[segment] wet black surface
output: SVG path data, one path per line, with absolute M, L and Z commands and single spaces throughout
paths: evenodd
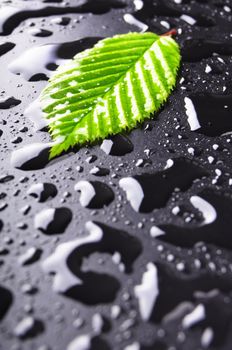
M 125 273 L 130 274 L 133 270 L 133 264 L 134 262 L 142 252 L 142 247 L 140 241 L 126 232 L 114 229 L 114 228 L 98 223 L 94 223 L 100 226 L 103 231 L 103 236 L 100 242 L 96 243 L 87 243 L 76 249 L 68 256 L 67 264 L 72 272 L 83 281 L 82 285 L 71 288 L 66 293 L 66 295 L 77 300 L 89 305 L 95 305 L 97 304 L 113 302 L 120 287 L 119 282 L 111 275 L 95 273 L 91 271 L 83 272 L 81 268 L 84 259 L 89 257 L 92 253 L 107 253 L 111 255 L 117 252 L 121 255 L 121 262 L 124 266 Z M 94 294 L 92 289 L 94 285 Z
M 171 167 L 162 171 L 154 173 L 155 174 L 150 173 L 148 174 L 144 172 L 142 175 L 135 175 L 134 177 L 139 183 L 143 190 L 144 196 L 139 209 L 140 213 L 147 213 L 151 212 L 155 209 L 163 208 L 167 203 L 175 189 L 179 189 L 179 191 L 186 191 L 192 186 L 193 182 L 207 176 L 208 172 L 204 169 L 196 165 L 192 162 L 187 161 L 182 158 L 176 158 L 174 163 Z
M 77 336 L 90 335 L 91 350 L 115 349 L 122 350 L 135 342 L 139 346 L 125 350 L 231 350 L 232 338 L 232 265 L 231 260 L 232 190 L 231 145 L 232 89 L 231 78 L 232 70 L 231 47 L 232 35 L 231 0 L 184 1 L 180 3 L 169 0 L 144 0 L 142 10 L 136 10 L 133 0 L 112 1 L 106 0 L 33 1 L 1 1 L 0 18 L 1 41 L 0 46 L 1 107 L 0 114 L 0 350 L 73 350 L 69 345 Z M 139 31 L 138 27 L 126 23 L 122 17 L 128 12 L 147 25 L 150 30 L 161 34 L 168 30 L 166 22 L 178 30 L 176 39 L 181 46 L 183 57 L 176 88 L 161 111 L 130 134 L 112 138 L 111 147 L 104 148 L 102 144 L 72 150 L 52 161 L 48 160 L 49 147 L 45 145 L 50 139 L 46 130 L 35 131 L 32 123 L 23 113 L 30 103 L 36 99 L 47 82 L 47 72 L 41 72 L 38 64 L 33 67 L 34 81 L 12 73 L 7 66 L 29 49 L 48 44 L 57 44 L 56 58 L 65 59 L 91 46 L 100 38 L 130 31 Z M 85 282 L 81 285 L 73 284 L 64 293 L 53 288 L 56 275 L 46 274 L 41 265 L 63 243 L 87 237 L 85 225 L 89 220 L 97 223 L 104 233 L 102 240 L 73 248 L 59 269 Z M 133 287 L 140 284 L 149 261 L 157 267 L 159 294 L 148 322 L 142 320 Z M 106 202 L 101 186 L 96 191 L 96 204 L 89 208 L 82 206 L 74 186 L 82 180 L 104 184 L 110 194 Z M 119 185 L 120 178 L 135 177 L 142 185 L 144 196 L 140 212 L 135 212 Z M 41 143 L 46 147 L 16 168 L 11 162 L 12 152 L 28 145 L 28 151 L 34 143 Z M 205 224 L 206 212 L 193 206 L 190 201 L 192 196 L 199 196 L 216 209 L 217 217 L 211 223 Z M 205 317 L 187 329 L 183 327 L 183 318 L 200 304 L 205 307 Z M 184 97 L 189 97 L 193 103 L 201 128 L 190 131 Z M 44 230 L 35 225 L 35 216 L 50 208 L 56 209 L 53 219 Z M 107 325 L 98 335 L 93 332 L 92 318 L 96 313 L 100 314 Z M 44 183 L 46 188 L 37 197 L 29 191 L 34 184 Z M 10 5 L 20 10 L 3 18 L 1 10 Z M 154 238 L 149 231 L 156 225 L 166 233 Z M 207 329 L 214 335 L 207 346 L 202 340 Z M 193 17 L 196 22 L 192 25 L 180 18 L 184 14 Z M 48 67 L 50 72 L 57 66 L 53 58 Z M 116 317 L 114 311 L 116 305 L 121 308 Z M 167 169 L 170 160 L 174 160 L 174 165 Z M 101 172 L 92 171 L 97 166 Z

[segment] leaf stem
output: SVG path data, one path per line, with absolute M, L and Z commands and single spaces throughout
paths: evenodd
M 177 35 L 177 30 L 175 29 L 171 29 L 171 30 L 161 35 L 162 36 L 172 36 L 173 34 L 173 36 Z

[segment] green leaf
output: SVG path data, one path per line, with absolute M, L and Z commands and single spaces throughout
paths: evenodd
M 99 41 L 94 47 L 78 54 L 66 64 L 59 67 L 51 79 L 47 87 L 43 90 L 40 98 L 44 115 L 48 122 L 50 134 L 56 143 L 51 150 L 50 157 L 52 158 L 57 155 L 75 145 L 81 145 L 98 140 L 125 130 L 130 130 L 160 108 L 168 97 L 175 84 L 177 72 L 180 62 L 179 45 L 169 36 L 159 36 L 153 33 L 130 33 L 116 36 Z

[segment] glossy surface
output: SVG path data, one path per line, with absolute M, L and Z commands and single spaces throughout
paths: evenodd
M 183 1 L 179 3 L 169 0 L 123 1 L 85 0 L 75 1 L 1 1 L 6 10 L 0 12 L 1 43 L 0 48 L 0 69 L 1 85 L 0 98 L 4 108 L 0 110 L 0 350 L 71 350 L 76 349 L 111 350 L 231 350 L 232 308 L 231 224 L 232 211 L 231 124 L 232 65 L 231 54 L 231 1 Z M 126 13 L 147 26 L 148 30 L 161 34 L 174 27 L 179 31 L 176 39 L 181 46 L 184 57 L 176 89 L 158 116 L 132 132 L 79 150 L 75 149 L 52 161 L 47 160 L 51 141 L 45 127 L 35 129 L 36 115 L 31 119 L 26 111 L 47 84 L 47 78 L 56 68 L 56 60 L 64 60 L 91 46 L 100 38 L 145 28 L 135 21 L 125 21 Z M 27 77 L 21 70 L 19 75 L 9 70 L 10 65 L 29 50 L 47 45 L 56 48 L 51 63 L 45 59 L 37 64 L 27 56 Z M 82 181 L 90 191 L 78 193 L 74 186 Z M 51 31 L 51 36 L 37 36 L 30 29 Z M 88 202 L 88 206 L 82 206 L 81 196 Z

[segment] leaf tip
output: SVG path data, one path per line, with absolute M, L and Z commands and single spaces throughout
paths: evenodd
M 174 28 L 169 31 L 161 35 L 162 36 L 176 36 L 178 34 L 176 29 Z

